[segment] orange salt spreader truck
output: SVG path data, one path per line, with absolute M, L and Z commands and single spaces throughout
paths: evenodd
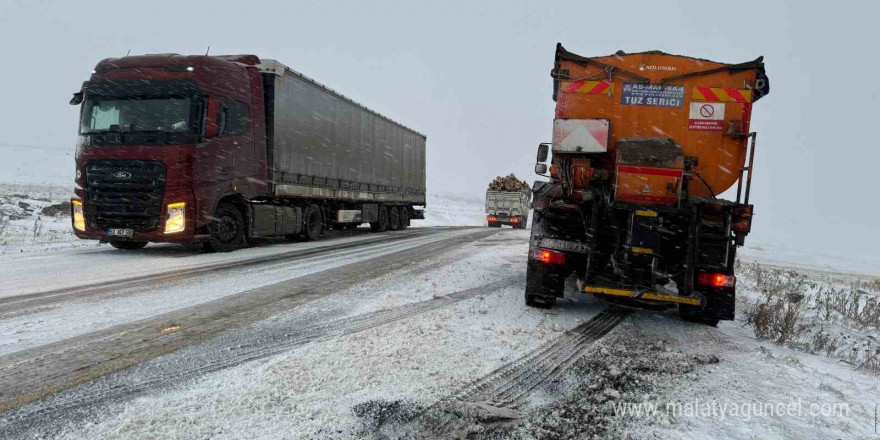
M 546 177 L 548 156 L 552 148 L 548 180 L 534 182 L 533 216 L 525 300 L 529 306 L 550 308 L 563 293 L 564 280 L 574 273 L 579 290 L 610 301 L 652 308 L 678 307 L 682 318 L 711 325 L 734 319 L 736 278 L 734 272 L 735 252 L 750 231 L 753 211 L 749 198 L 756 134 L 749 130 L 753 104 L 770 91 L 762 57 L 740 64 L 729 64 L 654 51 L 589 58 L 569 52 L 558 44 L 552 74 L 556 106 L 552 142 L 539 145 L 535 172 Z M 736 184 L 736 201 L 720 199 L 721 194 Z

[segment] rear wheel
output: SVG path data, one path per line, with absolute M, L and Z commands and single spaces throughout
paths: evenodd
M 204 244 L 204 249 L 208 251 L 219 252 L 229 252 L 242 247 L 246 244 L 246 240 L 244 232 L 244 220 L 242 214 L 234 205 L 227 203 L 223 203 L 216 210 L 210 226 L 210 240 Z
M 392 206 L 388 208 L 389 224 L 389 230 L 395 231 L 401 229 L 400 222 L 400 213 L 397 207 Z
M 141 242 L 119 241 L 112 241 L 108 243 L 116 249 L 127 250 L 138 250 L 143 248 L 149 243 L 145 242 Z
M 719 320 L 716 316 L 705 313 L 694 307 L 685 305 L 679 305 L 679 315 L 682 320 L 695 323 L 716 327 L 719 321 Z
M 387 230 L 389 221 L 388 218 L 388 208 L 384 205 L 379 207 L 378 212 L 378 221 L 370 223 L 372 233 L 373 232 L 383 232 Z
M 404 206 L 400 208 L 400 222 L 401 226 L 400 229 L 406 229 L 409 225 L 410 227 L 410 218 L 409 211 L 408 207 Z
M 323 230 L 323 216 L 320 207 L 314 204 L 307 206 L 304 217 L 305 222 L 303 228 L 302 237 L 308 241 L 317 240 L 320 236 Z
M 527 306 L 542 309 L 550 309 L 555 305 L 556 299 L 555 297 L 550 297 L 539 295 L 533 295 L 526 292 L 525 295 L 525 303 Z

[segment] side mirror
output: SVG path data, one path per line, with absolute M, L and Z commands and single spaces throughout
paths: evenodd
M 73 94 L 73 96 L 69 102 L 70 105 L 78 105 L 82 103 L 84 99 L 84 96 L 82 92 L 78 92 Z
M 215 137 L 219 134 L 220 128 L 218 121 L 218 117 L 220 114 L 220 101 L 212 97 L 207 99 L 207 108 L 205 114 L 205 119 L 204 123 L 205 125 L 204 136 L 207 140 Z
M 537 163 L 535 166 L 535 173 L 541 175 L 545 175 L 547 172 L 547 165 L 544 163 Z
M 541 143 L 543 144 L 539 144 L 538 149 L 536 162 L 541 163 L 546 162 L 548 158 L 550 145 L 546 143 Z

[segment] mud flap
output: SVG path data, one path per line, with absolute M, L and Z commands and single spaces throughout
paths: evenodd
M 704 314 L 713 316 L 720 320 L 735 320 L 735 289 L 717 289 L 705 295 L 706 299 Z
M 701 293 L 705 299 L 703 307 L 698 306 L 680 305 L 679 309 L 682 315 L 699 316 L 721 320 L 735 320 L 735 289 L 714 289 L 709 292 Z
M 526 293 L 530 295 L 536 295 L 550 297 L 563 297 L 565 280 L 571 271 L 565 265 L 550 265 L 541 263 L 530 259 L 527 266 L 527 280 Z

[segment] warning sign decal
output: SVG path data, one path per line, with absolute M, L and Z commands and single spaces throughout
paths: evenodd
M 628 105 L 638 105 L 662 107 L 682 107 L 684 100 L 685 85 L 668 85 L 641 83 L 624 83 L 621 98 L 621 104 Z
M 725 104 L 721 103 L 699 102 L 692 102 L 690 105 L 688 127 L 689 130 L 722 131 L 723 127 Z

